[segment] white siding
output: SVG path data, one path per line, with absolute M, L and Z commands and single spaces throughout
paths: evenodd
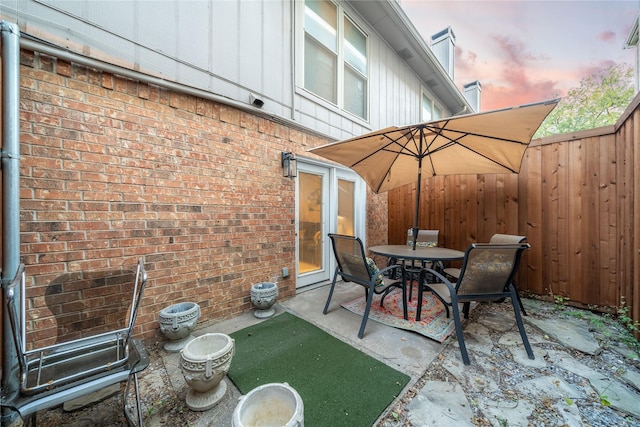
M 295 121 L 337 139 L 348 137 L 386 126 L 414 123 L 420 119 L 421 80 L 390 46 L 380 37 L 375 28 L 346 6 L 347 13 L 369 36 L 369 119 L 364 121 L 318 98 L 301 88 L 302 20 L 304 3 L 283 0 L 220 1 L 216 0 L 146 1 L 84 1 L 23 0 L 1 2 L 0 18 L 17 23 L 22 31 L 85 55 L 210 92 L 249 104 L 249 94 L 254 93 L 264 100 L 263 111 Z

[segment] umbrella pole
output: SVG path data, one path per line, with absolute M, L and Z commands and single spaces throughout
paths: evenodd
M 417 239 L 419 228 L 418 224 L 419 218 L 419 209 L 421 186 L 421 180 L 422 160 L 421 156 L 419 159 L 417 187 L 416 190 L 416 204 L 414 212 L 413 233 L 413 245 L 412 249 L 414 250 L 416 249 Z

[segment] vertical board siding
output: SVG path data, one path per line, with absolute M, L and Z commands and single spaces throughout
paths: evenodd
M 573 134 L 561 135 L 534 141 L 525 153 L 520 174 L 440 176 L 425 180 L 422 185 L 420 227 L 440 229 L 440 245 L 463 250 L 472 242 L 487 242 L 493 233 L 521 234 L 526 236 L 532 248 L 525 254 L 518 276 L 518 284 L 522 291 L 552 299 L 561 298 L 573 305 L 611 311 L 620 306 L 623 298 L 636 322 L 640 319 L 639 260 L 640 220 L 637 214 L 640 197 L 640 180 L 635 172 L 635 165 L 640 165 L 640 154 L 636 148 L 639 140 L 640 98 L 636 98 L 616 125 Z M 412 225 L 413 204 L 416 188 L 415 184 L 389 191 L 389 243 L 402 243 L 406 229 Z

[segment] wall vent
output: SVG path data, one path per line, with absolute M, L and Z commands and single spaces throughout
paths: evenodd
M 408 48 L 405 48 L 400 51 L 398 51 L 398 53 L 402 59 L 406 61 L 414 56 L 412 51 Z

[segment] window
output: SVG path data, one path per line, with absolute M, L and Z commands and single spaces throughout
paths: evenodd
M 421 112 L 422 118 L 421 116 L 422 121 L 426 121 L 437 120 L 442 118 L 442 109 L 438 106 L 435 103 L 427 94 L 423 93 L 422 96 L 422 105 Z
M 433 107 L 431 99 L 425 94 L 423 92 L 422 99 L 422 120 L 425 121 L 431 121 L 433 118 Z
M 434 112 L 433 116 L 434 120 L 437 120 L 442 118 L 442 110 L 438 106 L 434 104 Z
M 304 47 L 304 88 L 345 110 L 366 120 L 368 108 L 367 49 L 367 36 L 344 12 L 340 7 L 327 0 L 306 0 L 305 6 L 304 28 L 305 32 Z

